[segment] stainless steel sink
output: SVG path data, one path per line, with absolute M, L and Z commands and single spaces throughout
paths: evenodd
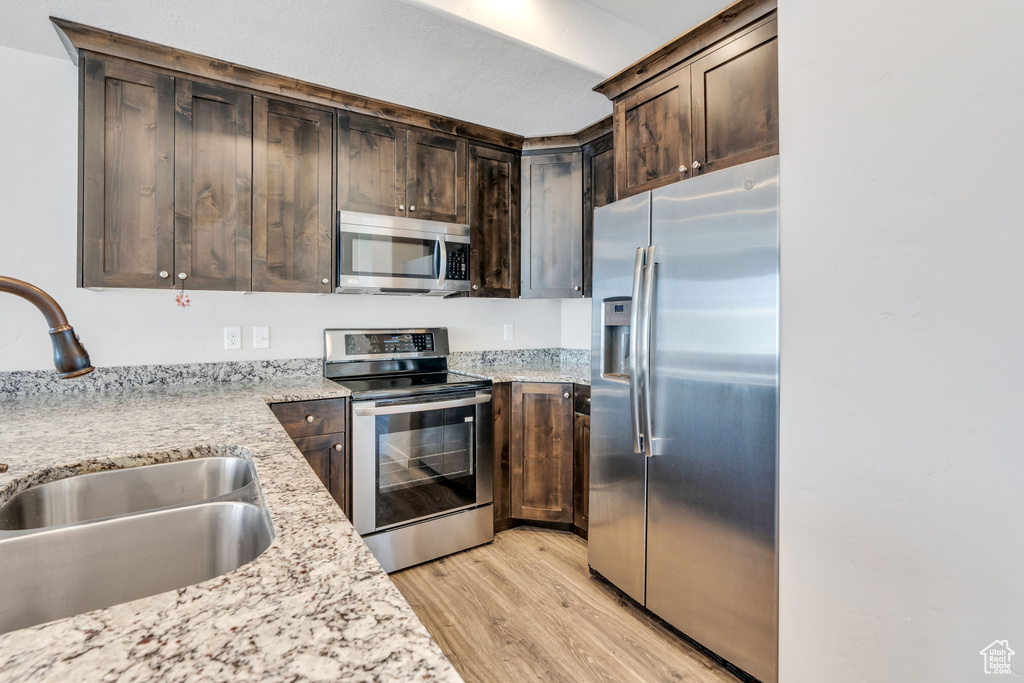
M 251 463 L 239 457 L 209 457 L 80 475 L 35 486 L 17 494 L 0 508 L 0 530 L 26 530 L 74 523 L 213 499 L 244 489 L 254 481 L 255 473 Z
M 259 556 L 270 544 L 275 534 L 265 506 L 242 502 L 212 502 L 124 516 L 76 525 L 47 529 L 34 533 L 0 538 L 0 581 L 3 585 L 3 598 L 0 602 L 0 633 L 22 628 L 194 584 L 238 568 Z
M 271 544 L 275 533 L 252 463 L 240 457 L 209 457 L 77 476 L 35 486 L 15 495 L 0 508 L 0 634 L 194 584 L 234 570 L 261 555 Z

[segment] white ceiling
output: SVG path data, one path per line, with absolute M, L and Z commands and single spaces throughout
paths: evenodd
M 299 2 L 267 0 L 0 0 L 0 45 L 62 59 L 68 58 L 47 16 L 55 16 L 260 69 L 524 135 L 529 136 L 574 132 L 611 113 L 610 102 L 591 90 L 608 70 L 608 62 L 595 66 L 593 43 L 607 46 L 610 53 L 639 57 L 708 17 L 729 3 L 724 0 L 648 0 L 625 3 L 614 0 L 558 0 L 573 4 L 574 18 L 556 29 L 568 45 L 558 48 L 530 36 L 492 25 L 485 27 L 422 5 L 424 0 L 306 0 Z M 532 5 L 532 22 L 544 22 L 552 0 L 471 0 L 481 4 Z M 622 45 L 614 45 L 614 36 L 621 36 Z

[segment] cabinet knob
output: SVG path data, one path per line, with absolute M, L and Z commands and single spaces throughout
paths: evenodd
M 570 397 L 570 393 L 569 392 L 565 392 L 563 395 L 563 398 L 567 399 Z
M 695 160 L 692 165 L 692 168 L 695 170 L 701 168 L 701 164 L 699 161 Z
M 178 274 L 178 279 L 183 280 L 187 279 L 187 274 L 183 272 L 182 272 Z
M 329 279 L 327 278 L 323 278 L 322 280 L 322 284 L 326 285 L 329 284 Z
M 683 164 L 679 166 L 678 171 L 680 173 L 687 173 L 688 169 L 686 165 L 684 164 Z
M 305 419 L 307 421 L 305 422 L 311 423 L 314 421 L 314 417 L 311 415 L 307 415 Z
M 163 279 L 165 279 L 169 277 L 169 275 L 168 271 L 160 271 L 159 273 L 159 277 Z
M 404 211 L 405 209 L 405 208 L 404 204 L 400 204 L 398 207 L 398 209 Z
M 416 209 L 415 205 L 410 205 L 409 210 L 411 211 L 415 211 Z
M 477 290 L 479 289 L 479 285 L 478 284 L 475 284 L 471 286 L 473 290 Z
M 573 287 L 575 291 L 580 291 L 580 289 L 581 289 L 579 285 L 577 285 Z
M 339 452 L 343 450 L 343 445 L 339 443 L 335 444 L 334 445 L 334 450 L 339 451 Z
M 587 403 L 589 404 L 591 402 L 591 398 L 589 396 L 586 400 Z

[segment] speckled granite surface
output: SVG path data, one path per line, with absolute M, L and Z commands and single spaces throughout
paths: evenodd
M 206 384 L 214 382 L 262 381 L 293 377 L 322 377 L 324 361 L 320 358 L 258 361 L 237 361 L 181 364 L 100 367 L 88 374 L 72 380 L 60 380 L 53 370 L 0 372 L 0 398 L 50 393 L 73 393 L 103 390 L 116 390 L 150 386 L 185 386 Z
M 230 573 L 196 585 L 50 623 L 0 635 L 0 681 L 364 681 L 461 680 L 325 490 L 265 403 L 269 401 L 341 397 L 348 391 L 316 376 L 264 381 L 33 396 L 0 400 L 0 460 L 11 467 L 0 479 L 0 495 L 5 497 L 24 485 L 84 471 L 226 452 L 244 453 L 254 462 L 277 535 L 270 548 L 254 561 Z
M 586 349 L 569 349 L 546 348 L 535 349 L 454 353 L 449 356 L 449 366 L 452 371 L 471 376 L 490 379 L 494 382 L 549 382 L 572 383 L 589 385 L 591 381 L 590 365 L 591 351 Z

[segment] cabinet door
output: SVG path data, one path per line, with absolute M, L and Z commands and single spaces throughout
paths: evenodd
M 594 210 L 615 201 L 615 184 L 613 134 L 609 133 L 583 147 L 583 295 L 589 298 L 592 294 L 593 226 Z
M 175 157 L 174 241 L 175 249 L 173 277 L 179 286 L 178 273 L 187 274 L 186 285 L 188 289 L 251 290 L 251 255 L 252 99 L 250 95 L 224 88 L 179 79 L 176 83 L 175 112 Z
M 573 386 L 569 384 L 541 383 L 512 383 L 512 428 L 510 442 L 511 517 L 527 520 L 568 523 L 573 523 L 573 470 Z
M 406 155 L 407 129 L 399 125 L 377 118 L 339 112 L 338 120 L 338 209 L 386 215 L 406 215 Z
M 253 290 L 260 291 L 305 292 L 327 293 L 331 291 L 332 237 L 332 114 L 323 110 L 254 97 L 253 154 Z
M 407 161 L 407 215 L 411 218 L 466 224 L 467 206 L 466 191 L 467 141 L 446 136 L 419 129 L 410 129 L 408 136 Z
M 317 476 L 330 493 L 339 506 L 348 516 L 348 469 L 346 436 L 343 432 L 296 438 L 295 443 Z
M 469 151 L 469 221 L 471 232 L 471 243 L 469 272 L 471 287 L 470 296 L 518 298 L 520 285 L 520 164 L 518 155 L 473 145 Z
M 614 104 L 614 115 L 617 200 L 685 179 L 688 175 L 692 157 L 691 134 L 690 67 L 686 66 L 670 73 Z
M 692 64 L 694 125 L 694 156 L 703 165 L 699 172 L 704 173 L 777 154 L 779 150 L 777 36 L 777 22 L 772 20 Z
M 574 526 L 584 534 L 588 532 L 589 484 L 590 419 L 590 415 L 576 413 L 574 417 L 574 491 L 573 502 Z
M 173 271 L 174 128 L 174 79 L 142 70 L 86 58 L 84 62 L 81 235 L 80 285 L 90 287 L 170 288 L 175 285 L 169 274 Z
M 524 156 L 522 160 L 522 298 L 580 298 L 583 294 L 582 156 L 580 152 Z

